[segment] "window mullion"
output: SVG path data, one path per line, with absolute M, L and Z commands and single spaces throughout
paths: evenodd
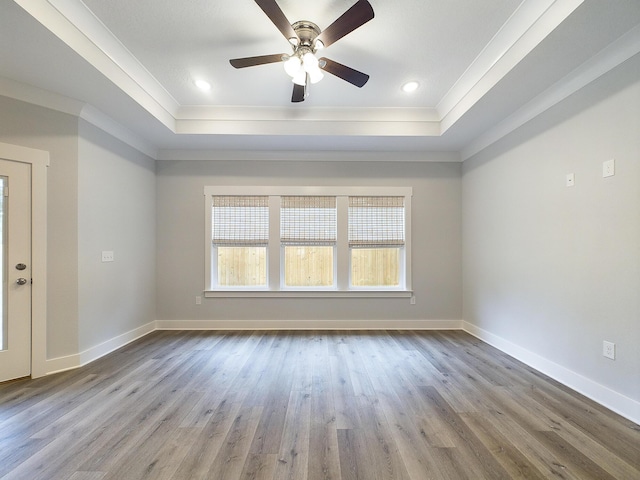
M 412 290 L 412 278 L 411 261 L 409 261 L 411 258 L 412 239 L 411 228 L 411 221 L 412 215 L 411 202 L 412 198 L 411 195 L 406 195 L 404 200 L 405 208 L 404 206 L 405 222 L 405 237 L 404 256 L 402 264 L 404 268 L 404 288 L 407 290 Z
M 214 265 L 212 261 L 215 259 L 213 250 L 214 250 L 212 242 L 212 217 L 211 213 L 212 205 L 212 197 L 208 194 L 204 194 L 205 218 L 205 289 L 209 290 L 218 285 L 215 285 L 213 273 L 217 271 L 217 260 Z
M 337 290 L 349 290 L 350 255 L 348 241 L 348 218 L 349 196 L 338 196 L 336 200 L 337 214 L 337 231 L 336 254 L 336 260 Z
M 268 255 L 268 279 L 267 281 L 269 290 L 278 291 L 281 289 L 281 284 L 282 280 L 281 269 L 282 264 L 281 259 L 280 230 L 280 196 L 269 196 L 269 232 Z

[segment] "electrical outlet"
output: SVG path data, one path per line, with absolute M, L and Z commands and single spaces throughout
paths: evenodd
M 603 356 L 610 359 L 615 360 L 615 343 L 614 343 L 607 341 L 603 341 Z
M 113 262 L 114 260 L 114 252 L 112 251 L 102 251 L 102 262 Z
M 411 296 L 410 300 L 410 304 L 413 305 L 417 304 L 416 303 L 416 298 L 415 296 Z
M 197 296 L 196 295 L 195 300 L 196 305 L 201 305 L 202 301 L 202 297 L 201 296 Z

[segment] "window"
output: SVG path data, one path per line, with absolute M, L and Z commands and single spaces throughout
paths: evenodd
M 404 197 L 370 196 L 351 196 L 349 200 L 348 223 L 350 258 L 350 278 L 352 287 L 399 287 L 401 283 L 401 277 L 403 260 L 405 228 Z
M 411 296 L 410 240 L 411 189 L 390 187 L 205 187 L 206 259 L 205 296 L 372 296 Z
M 215 285 L 219 287 L 242 287 L 267 286 L 267 250 L 269 229 L 268 210 L 268 196 L 213 196 L 211 205 L 212 219 L 212 247 L 214 251 L 213 257 L 216 268 Z
M 289 287 L 311 287 L 322 288 L 333 287 L 335 283 L 334 254 L 336 243 L 336 198 L 327 196 L 282 196 L 281 201 L 281 234 L 280 239 L 283 250 L 284 269 L 284 286 Z

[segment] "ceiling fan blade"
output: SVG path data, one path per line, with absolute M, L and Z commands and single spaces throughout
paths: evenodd
M 242 68 L 266 64 L 279 62 L 283 61 L 283 57 L 287 54 L 273 54 L 269 55 L 232 59 L 229 61 L 231 65 L 236 68 Z
M 370 77 L 366 74 L 324 57 L 319 60 L 320 65 L 323 70 L 340 78 L 360 88 L 366 84 Z
M 316 39 L 321 40 L 325 47 L 335 42 L 341 38 L 355 30 L 367 22 L 374 18 L 374 12 L 372 7 L 367 0 L 358 0 L 354 5 L 322 32 Z
M 298 38 L 298 37 L 292 26 L 278 5 L 275 0 L 255 0 L 258 5 L 287 40 L 291 38 Z
M 302 102 L 305 100 L 306 94 L 306 85 L 304 86 L 296 84 L 294 84 L 291 102 L 296 103 Z

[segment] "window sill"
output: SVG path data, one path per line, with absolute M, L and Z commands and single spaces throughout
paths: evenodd
M 413 295 L 413 291 L 407 290 L 373 290 L 327 291 L 312 291 L 308 290 L 286 291 L 246 290 L 217 290 L 213 291 L 205 291 L 203 295 L 207 298 L 409 298 Z

